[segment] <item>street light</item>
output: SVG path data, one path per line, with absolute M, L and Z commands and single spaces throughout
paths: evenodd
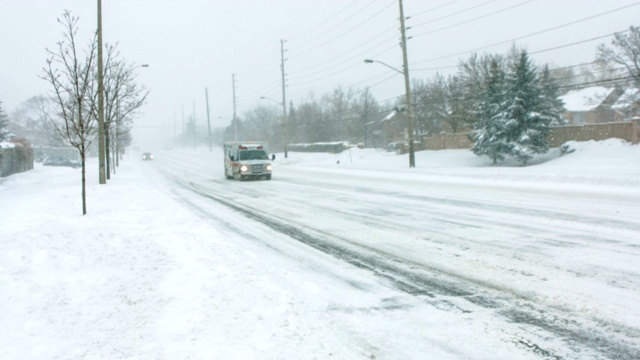
M 364 62 L 367 63 L 378 63 L 391 69 L 403 75 L 404 75 L 404 72 L 400 71 L 400 70 L 385 63 L 380 61 L 368 59 L 365 59 Z
M 279 102 L 276 100 L 269 98 L 270 97 L 261 96 L 260 99 L 265 100 L 269 100 L 274 102 L 283 107 L 283 116 L 284 134 L 283 138 L 284 142 L 284 157 L 288 159 L 288 122 L 286 114 L 286 106 L 283 101 L 283 103 Z
M 411 102 L 411 97 L 409 81 L 408 67 L 405 63 L 404 71 L 400 71 L 400 70 L 385 63 L 380 61 L 369 59 L 365 59 L 364 62 L 367 63 L 378 63 L 395 71 L 403 75 L 405 79 L 405 92 L 407 112 L 408 129 L 409 143 L 409 164 L 410 168 L 416 167 L 415 166 L 414 138 L 413 129 L 412 123 L 413 121 L 413 112 Z

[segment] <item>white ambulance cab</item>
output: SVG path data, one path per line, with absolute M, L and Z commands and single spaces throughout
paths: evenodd
M 243 181 L 249 179 L 262 179 L 271 180 L 272 172 L 272 166 L 271 161 L 275 160 L 275 155 L 268 156 L 268 142 L 247 141 L 245 142 L 230 142 L 224 143 L 224 159 L 225 175 L 227 179 L 234 179 Z

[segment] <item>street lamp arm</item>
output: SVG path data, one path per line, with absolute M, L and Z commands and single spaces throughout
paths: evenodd
M 367 63 L 378 63 L 391 69 L 399 73 L 404 75 L 404 72 L 383 62 L 377 60 L 365 59 L 364 62 Z
M 271 98 L 263 96 L 261 96 L 260 99 L 273 101 L 274 102 L 281 106 L 282 106 L 282 103 L 277 101 L 278 100 L 275 100 Z

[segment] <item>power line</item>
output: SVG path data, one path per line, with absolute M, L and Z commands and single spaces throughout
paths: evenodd
M 323 61 L 312 66 L 310 66 L 305 69 L 289 73 L 292 74 L 297 74 L 304 71 L 319 67 L 319 66 L 326 65 L 326 63 L 331 61 L 342 57 L 346 54 L 350 53 L 367 45 L 369 45 L 369 42 L 373 39 L 377 39 L 381 36 L 396 28 L 396 26 L 393 26 L 367 40 L 362 42 L 359 46 L 353 47 L 349 50 L 341 53 L 337 56 L 335 56 L 329 60 Z M 395 35 L 391 38 L 386 39 L 381 43 L 385 43 L 395 37 L 397 36 Z M 380 44 L 373 47 L 374 48 L 368 48 L 367 52 L 380 46 Z M 335 66 L 345 63 L 344 63 L 336 64 Z M 361 54 L 357 56 L 362 56 Z
M 603 85 L 609 83 L 627 81 L 636 79 L 636 77 L 631 75 L 627 76 L 609 79 L 605 79 L 588 82 L 578 83 L 579 84 L 566 85 L 558 86 L 559 89 L 564 89 L 577 88 L 582 87 L 586 85 Z
M 318 35 L 312 37 L 308 39 L 304 42 L 296 46 L 298 47 L 302 47 L 325 35 L 329 33 L 340 26 L 354 18 L 354 15 L 350 15 L 345 19 L 332 27 L 326 30 L 322 33 Z M 366 9 L 372 5 L 378 0 L 372 0 L 363 7 L 359 9 L 354 14 L 358 14 L 362 12 Z
M 357 24 L 343 33 L 317 46 L 312 49 L 302 53 L 298 54 L 297 57 L 303 56 L 326 46 L 347 35 L 359 27 L 368 22 L 380 14 L 384 11 L 391 6 L 395 4 L 393 1 L 386 6 L 363 21 Z
M 363 61 L 366 53 L 367 55 L 371 51 L 380 47 L 388 44 L 388 38 L 382 42 L 382 43 L 378 44 L 373 47 L 368 49 L 365 51 L 342 62 L 321 70 L 316 71 L 312 73 L 306 75 L 298 76 L 297 79 L 307 78 L 311 76 L 319 75 L 320 74 L 337 68 L 341 65 L 357 60 L 359 62 Z M 393 48 L 397 45 L 392 46 L 387 48 L 385 52 L 392 48 Z M 352 67 L 346 68 L 348 69 Z
M 575 42 L 573 43 L 563 45 L 545 49 L 536 51 L 535 52 L 531 52 L 528 54 L 536 54 L 550 51 L 568 47 L 585 43 L 613 36 L 618 33 L 622 33 L 627 32 L 630 30 L 625 30 L 625 31 L 614 33 L 609 34 L 592 38 Z
M 492 0 L 480 5 L 472 7 L 456 13 L 447 16 L 443 18 L 445 18 L 468 11 L 495 1 L 496 0 Z M 523 5 L 530 2 L 535 0 L 529 0 L 515 6 L 509 7 L 487 15 L 491 15 L 511 9 L 517 6 Z M 350 69 L 356 66 L 354 65 L 351 66 L 333 73 L 328 75 L 329 76 L 337 75 Z M 305 76 L 303 77 L 308 77 L 317 74 L 328 71 L 334 67 L 332 67 Z M 301 85 L 312 81 L 307 81 L 296 85 Z M 387 48 L 383 53 L 391 49 L 392 48 Z M 421 68 L 416 71 L 423 71 Z M 377 53 L 374 57 L 379 55 Z M 348 60 L 344 62 L 347 62 L 350 60 Z M 448 3 L 452 4 L 453 2 Z M 344 64 L 343 63 L 337 65 Z M 448 67 L 451 68 L 453 67 Z M 314 81 L 316 80 L 311 80 Z
M 618 8 L 608 11 L 600 13 L 587 17 L 583 18 L 567 23 L 535 32 L 525 35 L 507 40 L 495 43 L 485 46 L 448 55 L 430 59 L 425 60 L 414 63 L 415 64 L 420 64 L 440 60 L 462 55 L 472 52 L 489 48 L 500 45 L 511 43 L 515 41 L 549 32 L 573 25 L 599 17 L 603 16 L 629 8 L 640 4 L 640 1 L 635 3 Z
M 455 0 L 450 2 L 439 6 L 415 14 L 408 17 L 407 18 L 407 19 L 412 18 L 414 18 L 434 11 L 447 6 L 451 5 L 460 1 L 461 0 Z
M 424 25 L 428 24 L 432 24 L 439 21 L 470 11 L 497 1 L 498 0 L 489 0 L 487 2 L 458 11 L 438 18 L 421 23 L 413 25 L 412 26 L 413 28 Z M 412 16 L 411 18 L 415 17 L 416 16 Z
M 328 16 L 326 20 L 321 21 L 321 22 L 314 25 L 308 30 L 300 33 L 294 36 L 290 37 L 289 41 L 297 39 L 315 30 L 319 27 L 325 24 L 334 18 L 339 14 L 344 12 L 349 8 L 359 1 L 360 0 L 354 0 L 334 14 L 330 16 Z
M 475 18 L 458 23 L 448 26 L 433 30 L 419 34 L 413 35 L 414 38 L 434 33 L 438 32 L 452 28 L 470 23 L 479 20 L 508 11 L 520 6 L 536 1 L 534 0 L 528 0 L 521 3 L 505 8 L 483 15 Z
M 619 33 L 629 32 L 630 30 L 627 29 L 622 31 L 608 34 L 587 39 L 561 45 L 550 48 L 529 52 L 530 55 L 535 54 L 556 50 L 573 46 L 593 41 L 602 39 L 613 36 Z M 459 65 L 450 65 L 452 66 L 447 66 L 427 68 L 422 68 L 412 69 L 412 71 L 433 71 L 457 68 Z M 555 69 L 560 69 L 580 66 L 593 64 L 595 63 L 591 62 L 566 67 L 554 68 Z
M 326 75 L 299 83 L 290 85 L 293 86 L 298 86 L 318 81 L 319 80 L 325 79 L 328 77 L 334 76 L 347 71 L 357 66 L 362 66 L 362 63 L 359 61 L 352 65 L 342 69 Z M 396 47 L 396 45 L 394 45 L 378 53 L 373 55 L 373 57 L 375 57 L 385 53 L 386 52 Z

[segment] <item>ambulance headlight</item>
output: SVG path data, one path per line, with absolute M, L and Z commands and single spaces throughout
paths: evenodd
M 249 168 L 245 165 L 243 165 L 240 167 L 240 171 L 242 172 L 246 172 L 248 169 Z
M 272 165 L 270 164 L 266 166 L 266 168 L 268 171 L 272 171 Z

